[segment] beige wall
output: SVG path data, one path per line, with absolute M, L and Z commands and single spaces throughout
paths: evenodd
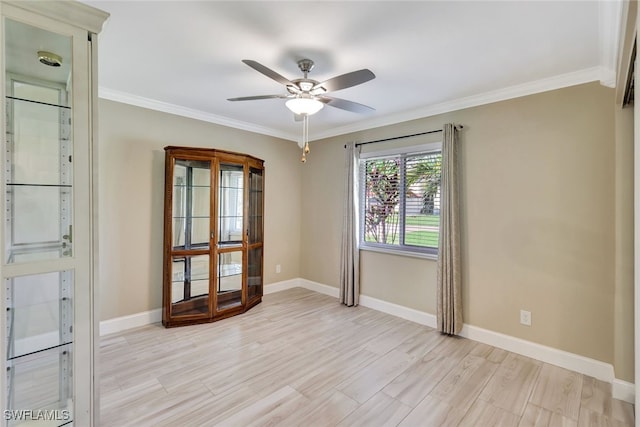
M 634 155 L 633 151 L 634 139 L 634 108 L 618 109 L 615 115 L 616 136 L 615 155 L 615 289 L 614 316 L 614 356 L 616 371 L 616 377 L 634 383 L 634 242 L 634 229 L 633 210 L 634 196 L 633 181 Z
M 100 281 L 101 319 L 104 320 L 160 308 L 162 291 L 163 188 L 164 182 L 164 147 L 168 145 L 213 147 L 250 154 L 265 160 L 265 284 L 300 277 L 300 214 L 301 198 L 299 150 L 292 142 L 105 100 L 99 100 L 100 125 L 99 130 L 100 152 L 99 178 L 100 254 Z M 275 274 L 275 264 L 282 264 L 281 274 Z
M 614 364 L 617 378 L 633 382 L 633 321 L 632 190 L 632 110 L 615 111 L 612 90 L 593 83 L 459 111 L 314 142 L 306 165 L 300 166 L 298 146 L 287 141 L 104 100 L 100 100 L 100 291 L 103 320 L 161 307 L 163 177 L 164 145 L 216 147 L 251 154 L 266 160 L 265 277 L 266 284 L 299 277 L 337 287 L 339 282 L 339 256 L 344 178 L 344 143 L 390 137 L 439 128 L 447 121 L 465 125 L 461 135 L 463 176 L 463 271 L 464 317 L 466 323 Z M 362 251 L 362 294 L 430 313 L 435 313 L 435 261 Z M 519 309 L 531 310 L 534 324 L 529 328 L 519 324 Z M 436 134 L 419 141 L 403 140 L 404 145 L 438 139 Z M 282 273 L 275 275 L 275 264 L 282 264 Z
M 631 257 L 626 252 L 616 258 L 616 249 L 627 251 L 627 243 L 618 246 L 615 238 L 629 232 L 627 216 L 632 213 L 630 201 L 615 199 L 628 196 L 629 188 L 622 186 L 616 191 L 617 174 L 615 162 L 628 154 L 616 155 L 614 90 L 591 83 L 314 142 L 303 175 L 305 194 L 302 201 L 302 213 L 308 224 L 302 231 L 302 277 L 336 287 L 339 283 L 339 258 L 343 181 L 344 143 L 390 137 L 439 128 L 446 122 L 462 123 L 462 218 L 464 318 L 466 323 L 614 364 L 618 378 L 631 380 L 633 350 L 623 341 L 629 338 L 629 327 L 614 327 L 615 323 L 626 322 L 633 317 L 631 304 L 620 301 L 615 308 L 622 310 L 614 318 L 614 303 L 617 290 L 628 293 Z M 361 251 L 362 294 L 435 314 L 435 261 Z M 519 325 L 519 309 L 532 311 L 532 327 Z M 628 130 L 628 125 L 621 122 L 619 128 Z M 622 221 L 616 232 L 616 217 Z

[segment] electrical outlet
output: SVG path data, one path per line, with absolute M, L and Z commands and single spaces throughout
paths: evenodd
M 275 268 L 275 272 L 279 274 L 280 272 L 281 274 L 281 265 L 279 264 L 277 264 Z
M 530 311 L 522 310 L 520 312 L 520 322 L 522 325 L 531 326 L 532 317 Z

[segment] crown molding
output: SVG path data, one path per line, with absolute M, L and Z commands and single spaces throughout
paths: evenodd
M 199 110 L 189 108 L 178 105 L 143 97 L 103 87 L 99 87 L 98 94 L 100 98 L 167 113 L 242 130 L 294 141 L 296 136 L 270 128 L 213 114 Z
M 398 123 L 427 117 L 473 107 L 563 88 L 600 80 L 604 72 L 601 67 L 594 67 L 573 72 L 559 75 L 522 84 L 511 86 L 493 91 L 432 105 L 426 107 L 365 121 L 358 122 L 351 125 L 335 128 L 327 132 L 312 135 L 314 140 L 321 139 Z
M 614 88 L 616 85 L 616 72 L 618 63 L 620 43 L 623 35 L 622 30 L 622 23 L 624 4 L 622 0 L 598 1 L 599 51 L 600 66 L 606 71 L 602 73 L 600 81 L 602 85 Z
M 601 69 L 600 84 L 607 87 L 612 88 L 616 88 L 617 77 L 615 71 L 611 69 L 607 69 L 603 67 Z
M 628 83 L 631 76 L 630 73 L 633 66 L 633 51 L 636 41 L 637 1 L 624 1 L 622 8 L 620 39 L 618 49 L 616 85 L 616 104 L 619 108 L 623 106 Z
M 309 137 L 312 141 L 399 123 L 445 113 L 525 96 L 596 81 L 602 81 L 604 77 L 611 80 L 611 72 L 601 67 L 593 67 L 551 77 L 475 95 L 369 120 L 363 120 L 353 124 L 334 128 L 328 131 L 312 133 Z M 296 142 L 296 136 L 282 131 L 237 120 L 181 106 L 134 95 L 100 86 L 99 91 L 99 97 L 105 99 L 195 119 L 292 141 Z
M 46 15 L 61 22 L 85 29 L 93 33 L 100 33 L 103 28 L 104 23 L 108 20 L 110 14 L 94 7 L 83 3 L 72 1 L 43 1 L 3 0 L 2 3 L 10 5 L 14 7 Z

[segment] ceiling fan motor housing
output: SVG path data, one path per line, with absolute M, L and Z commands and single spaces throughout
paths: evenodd
M 305 77 L 306 79 L 306 74 L 312 70 L 314 66 L 314 62 L 312 60 L 308 59 L 303 59 L 298 61 L 298 65 L 300 70 L 304 73 L 305 73 Z

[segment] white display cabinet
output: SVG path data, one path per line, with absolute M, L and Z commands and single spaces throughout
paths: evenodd
M 8 426 L 31 425 L 65 425 L 88 426 L 98 425 L 98 404 L 96 366 L 99 315 L 95 285 L 97 274 L 97 169 L 96 106 L 97 36 L 108 14 L 83 4 L 65 1 L 0 1 L 0 14 L 2 85 L 2 168 L 2 251 L 0 268 L 3 298 L 2 335 L 4 376 L 0 376 L 4 425 Z

